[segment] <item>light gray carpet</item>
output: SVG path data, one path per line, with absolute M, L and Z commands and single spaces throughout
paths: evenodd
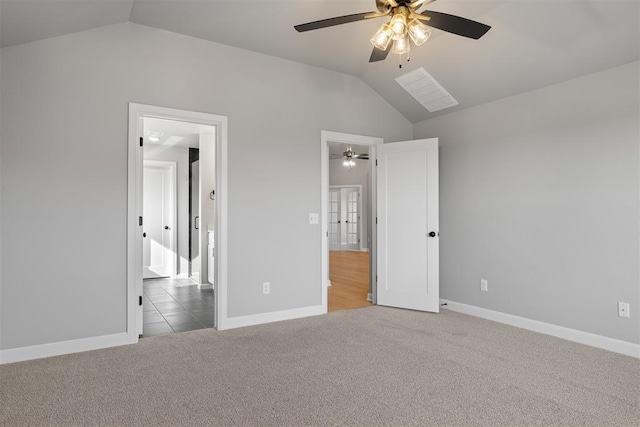
M 449 425 L 640 425 L 640 360 L 445 310 L 437 315 L 375 306 L 316 317 L 226 331 L 203 330 L 145 339 L 135 345 L 0 366 L 0 424 L 7 425 L 322 425 L 326 424 Z

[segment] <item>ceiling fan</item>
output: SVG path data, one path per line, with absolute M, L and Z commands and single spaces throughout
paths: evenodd
M 430 11 L 416 12 L 422 7 L 437 0 L 375 0 L 378 11 L 353 14 L 321 20 L 293 26 L 299 32 L 303 32 L 369 19 L 384 17 L 391 17 L 390 21 L 382 25 L 370 40 L 374 47 L 369 62 L 384 61 L 390 52 L 401 55 L 408 54 L 411 48 L 411 41 L 418 47 L 427 41 L 431 34 L 430 27 L 473 39 L 480 39 L 491 27 L 487 25 L 461 17 L 440 12 Z
M 332 154 L 331 157 L 335 159 L 344 158 L 343 166 L 351 168 L 356 165 L 355 159 L 364 160 L 369 160 L 369 154 L 367 153 L 358 154 L 352 149 L 351 145 L 347 145 L 347 150 L 342 153 L 342 155 L 336 154 Z

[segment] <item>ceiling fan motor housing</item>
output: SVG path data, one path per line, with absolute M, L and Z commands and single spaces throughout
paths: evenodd
M 411 1 L 398 0 L 395 2 L 397 6 L 392 5 L 388 0 L 376 0 L 376 6 L 378 10 L 382 13 L 386 14 L 390 14 L 394 8 L 402 7 L 406 7 L 413 2 Z M 397 13 L 394 10 L 393 13 Z

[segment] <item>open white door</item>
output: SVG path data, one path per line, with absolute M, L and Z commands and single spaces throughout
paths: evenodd
M 175 254 L 175 179 L 176 167 L 175 162 L 144 160 L 143 183 L 143 215 L 144 219 L 143 232 L 143 278 L 170 277 L 174 275 L 174 269 L 176 261 Z
M 383 144 L 377 146 L 377 304 L 382 305 L 417 310 L 435 312 L 439 312 L 439 251 L 438 138 Z

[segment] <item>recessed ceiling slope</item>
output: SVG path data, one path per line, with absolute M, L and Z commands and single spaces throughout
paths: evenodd
M 0 47 L 12 46 L 86 30 L 94 28 L 128 21 L 134 0 L 0 0 Z
M 398 61 L 390 57 L 385 61 L 369 63 L 371 44 L 369 40 L 381 24 L 374 19 L 303 33 L 293 30 L 295 24 L 371 10 L 373 0 L 161 0 L 70 0 L 0 0 L 0 42 L 6 46 L 128 20 L 136 23 L 353 75 L 359 77 L 410 121 L 414 122 L 507 97 L 627 63 L 640 59 L 640 0 L 550 0 L 546 1 L 504 0 L 439 0 L 429 5 L 427 9 L 465 17 L 493 27 L 479 40 L 453 36 L 434 28 L 429 41 L 411 53 L 411 61 L 398 68 Z M 396 77 L 421 67 L 425 68 L 458 102 L 458 106 L 432 113 L 427 111 L 394 81 Z
M 493 6 L 476 15 L 466 14 L 493 27 L 480 41 L 470 41 L 457 37 L 432 37 L 425 45 L 413 52 L 410 64 L 399 70 L 397 62 L 385 61 L 363 71 L 359 77 L 413 123 L 493 101 L 639 60 L 640 56 L 640 1 L 623 1 L 554 0 L 545 2 L 528 1 L 480 2 L 455 2 L 457 7 L 464 9 L 471 3 L 477 8 Z M 420 67 L 424 68 L 459 102 L 458 106 L 429 114 L 410 94 L 389 83 L 396 77 Z M 444 0 L 432 4 L 433 9 L 441 8 Z M 448 1 L 447 12 L 459 14 L 451 11 L 452 1 Z

